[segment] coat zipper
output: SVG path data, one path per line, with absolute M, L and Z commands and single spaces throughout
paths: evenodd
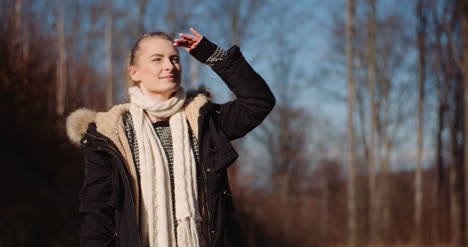
M 205 202 L 204 202 L 206 210 L 208 214 L 207 230 L 208 234 L 208 246 L 211 244 L 212 240 L 210 227 L 211 221 L 211 217 L 210 210 L 208 206 L 208 198 L 207 179 L 206 168 L 203 159 L 203 151 L 202 153 L 203 145 L 201 131 L 202 130 L 204 126 L 205 118 L 201 118 L 200 124 L 199 127 L 199 134 L 198 132 L 199 138 L 199 143 L 200 143 L 199 147 L 200 157 L 201 157 L 200 162 L 201 163 L 204 176 L 205 180 L 204 185 L 205 198 Z M 208 108 L 206 112 L 210 111 L 212 107 L 208 106 L 211 108 Z M 201 113 L 200 116 L 202 115 Z
M 210 211 L 208 205 L 208 198 L 207 179 L 206 168 L 202 158 L 200 158 L 200 163 L 202 166 L 202 168 L 204 176 L 204 185 L 205 201 L 203 202 L 205 206 L 207 214 L 208 214 L 207 230 L 208 234 L 208 247 L 211 242 L 211 233 L 210 228 L 211 218 Z M 203 156 L 202 147 L 203 146 L 201 140 L 202 140 L 202 136 L 200 134 L 199 139 L 199 143 L 200 143 L 199 147 L 200 157 L 202 157 Z
M 88 133 L 88 135 L 89 135 L 97 139 L 104 141 L 113 152 L 112 151 L 103 149 L 116 156 L 124 162 L 127 167 L 128 165 L 125 159 L 121 156 L 120 152 L 112 147 L 112 146 L 108 141 L 104 139 Z M 126 174 L 125 179 L 126 183 L 130 189 L 132 188 L 128 179 L 127 175 Z M 135 205 L 134 199 L 132 194 L 132 192 L 130 197 L 132 205 Z M 139 236 L 138 237 L 138 246 L 141 246 L 140 240 L 140 236 Z M 133 212 L 136 212 L 136 209 L 134 209 L 135 211 Z M 137 233 L 139 235 L 139 230 Z M 135 220 L 137 220 L 136 217 Z M 116 234 L 118 233 L 114 233 Z M 116 236 L 118 235 L 114 235 Z
M 207 183 L 207 177 L 205 169 L 205 165 L 204 165 L 203 161 L 199 162 L 202 163 L 202 167 L 205 179 L 204 185 L 205 193 L 205 203 L 204 201 L 205 206 L 208 216 L 207 228 L 208 234 L 209 240 L 208 238 L 208 243 L 211 243 L 211 234 L 210 227 L 211 217 L 208 205 L 208 200 Z

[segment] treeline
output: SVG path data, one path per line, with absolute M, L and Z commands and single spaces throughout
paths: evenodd
M 263 147 L 264 157 L 249 152 L 268 165 L 259 166 L 252 174 L 266 172 L 270 175 L 266 186 L 245 196 L 241 206 L 261 219 L 261 229 L 269 229 L 270 236 L 276 236 L 275 246 L 434 246 L 466 246 L 468 239 L 468 210 L 466 201 L 468 189 L 466 179 L 468 168 L 465 152 L 467 106 L 463 99 L 467 94 L 466 45 L 468 41 L 468 2 L 461 0 L 440 1 L 434 0 L 421 0 L 402 3 L 397 6 L 378 0 L 357 1 L 343 1 L 335 11 L 334 23 L 323 26 L 333 33 L 326 61 L 316 66 L 323 70 L 314 86 L 323 99 L 334 99 L 347 107 L 346 120 L 339 128 L 330 120 L 323 120 L 320 112 L 309 111 L 310 107 L 299 107 L 291 101 L 298 95 L 297 85 L 288 85 L 287 80 L 295 77 L 284 77 L 278 94 L 279 105 L 258 133 L 256 140 Z M 277 65 L 278 77 L 287 73 L 287 66 Z M 255 239 L 255 232 L 249 231 L 247 237 Z M 331 85 L 337 78 L 342 79 L 339 85 Z M 247 166 L 259 162 L 254 159 Z M 306 131 L 303 126 L 315 129 Z M 287 238 L 289 243 L 280 242 Z M 252 198 L 263 198 L 258 201 Z

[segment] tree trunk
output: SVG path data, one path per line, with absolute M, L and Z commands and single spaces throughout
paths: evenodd
M 168 32 L 171 37 L 175 37 L 176 35 L 176 25 L 177 19 L 175 7 L 175 0 L 169 0 L 168 2 L 168 6 L 166 16 L 167 23 L 169 24 Z
M 320 209 L 320 229 L 319 227 L 320 235 L 320 243 L 321 245 L 325 245 L 327 244 L 328 230 L 328 216 L 329 202 L 329 198 L 328 173 L 324 172 L 326 171 L 323 165 L 321 168 L 322 172 L 320 180 L 321 182 L 321 193 L 320 204 L 321 202 Z
M 390 195 L 389 191 L 390 185 L 389 180 L 390 160 L 393 146 L 393 142 L 390 134 L 386 131 L 383 137 L 384 152 L 383 157 L 381 161 L 381 170 L 379 178 L 379 183 L 377 187 L 376 194 L 377 201 L 376 204 L 376 214 L 378 219 L 375 223 L 381 225 L 378 227 L 377 238 L 378 244 L 382 244 L 383 242 L 388 240 L 390 228 L 390 201 L 389 197 Z M 385 120 L 385 125 L 388 126 L 388 119 Z M 385 129 L 387 130 L 390 128 L 386 127 Z
M 456 231 L 451 224 L 456 224 L 458 215 L 454 209 L 456 209 L 455 185 L 456 179 L 454 167 L 457 158 L 453 155 L 456 148 L 455 142 L 450 143 L 451 136 L 455 136 L 455 125 L 450 118 L 451 109 L 448 107 L 457 103 L 448 101 L 455 99 L 455 95 L 450 93 L 453 80 L 451 77 L 455 66 L 450 66 L 450 62 L 451 58 L 447 55 L 447 43 L 443 43 L 443 38 L 447 36 L 451 37 L 450 28 L 446 28 L 450 8 L 446 8 L 442 16 L 438 16 L 436 7 L 431 7 L 433 25 L 435 29 L 434 33 L 436 76 L 437 95 L 438 99 L 438 123 L 436 137 L 436 155 L 435 159 L 437 167 L 437 196 L 435 201 L 436 213 L 437 218 L 434 224 L 437 229 L 438 238 L 439 242 L 449 240 L 459 238 L 454 236 L 459 229 L 458 225 Z M 448 131 L 448 148 L 444 148 L 444 132 Z M 448 150 L 446 158 L 444 150 Z
M 376 77 L 376 53 L 375 49 L 376 43 L 376 0 L 369 0 L 368 27 L 368 89 L 370 113 L 369 124 L 368 171 L 369 205 L 370 212 L 369 219 L 369 246 L 375 246 L 375 243 L 379 241 L 377 226 L 379 226 L 378 214 L 376 206 L 376 185 L 375 158 L 374 152 L 375 144 L 376 111 L 376 104 L 374 96 Z
M 64 114 L 65 104 L 66 80 L 67 75 L 66 66 L 66 61 L 67 59 L 66 54 L 64 28 L 63 23 L 62 12 L 58 11 L 57 14 L 56 28 L 57 36 L 58 56 L 56 88 L 56 112 L 58 116 L 62 116 Z
M 435 207 L 435 220 L 434 227 L 436 228 L 434 234 L 436 234 L 435 238 L 438 243 L 440 240 L 440 232 L 438 226 L 442 224 L 442 211 L 444 203 L 444 193 L 443 193 L 445 186 L 445 177 L 444 162 L 442 145 L 443 145 L 442 135 L 444 128 L 445 119 L 444 121 L 445 111 L 445 99 L 443 91 L 442 82 L 439 80 L 437 80 L 438 100 L 438 110 L 437 108 L 438 116 L 438 123 L 436 135 L 436 157 L 435 157 L 437 169 L 436 168 L 437 185 L 434 199 Z
M 144 24 L 145 10 L 147 6 L 148 0 L 139 0 L 138 3 L 138 12 L 136 22 L 137 20 L 137 32 L 135 36 L 137 36 L 144 32 Z
M 234 1 L 230 4 L 233 4 L 230 9 L 231 13 L 230 14 L 230 26 L 232 37 L 232 44 L 235 45 L 239 46 L 240 44 L 240 37 L 239 28 L 240 16 L 239 18 L 240 12 L 239 14 L 240 8 L 240 1 Z
M 106 104 L 106 109 L 110 109 L 112 107 L 113 103 L 113 93 L 112 58 L 112 16 L 110 7 L 108 7 L 106 15 L 105 24 L 105 47 L 106 69 L 106 98 L 105 96 Z
M 23 7 L 23 0 L 15 0 L 15 15 L 14 13 L 15 19 L 14 27 L 15 29 L 15 46 L 17 46 L 21 49 L 17 49 L 18 53 L 17 55 L 17 59 L 22 59 L 22 61 L 27 61 L 29 58 L 29 44 L 28 40 L 30 35 L 29 30 L 27 30 L 27 25 L 30 23 L 25 23 L 22 13 Z M 22 30 L 25 29 L 24 31 Z
M 281 184 L 282 182 L 280 200 L 282 201 L 282 205 L 286 208 L 291 208 L 290 203 L 289 197 L 290 185 L 290 171 L 286 171 L 282 174 L 281 179 Z M 289 236 L 290 234 L 290 228 L 291 222 L 290 211 L 292 210 L 285 210 L 284 212 L 284 216 L 285 218 L 283 223 L 284 231 L 284 236 Z
M 461 151 L 459 146 L 457 137 L 459 136 L 461 114 L 462 110 L 460 104 L 461 97 L 463 97 L 460 92 L 461 86 L 459 82 L 455 81 L 452 97 L 453 97 L 454 111 L 450 128 L 451 146 L 450 186 L 450 200 L 451 208 L 450 206 L 451 238 L 451 244 L 454 246 L 459 247 L 463 246 L 462 235 L 463 218 L 462 217 L 462 192 L 460 191 L 461 187 L 461 178 L 460 173 L 462 169 L 460 169 L 462 160 L 459 152 Z
M 437 28 L 436 33 L 436 67 L 438 68 L 436 72 L 437 82 L 438 107 L 437 111 L 438 113 L 438 123 L 436 135 L 436 157 L 435 157 L 437 168 L 437 193 L 434 201 L 436 209 L 435 215 L 436 219 L 434 224 L 436 237 L 436 241 L 441 241 L 442 231 L 445 223 L 444 218 L 449 215 L 444 213 L 449 210 L 447 206 L 449 197 L 446 189 L 447 185 L 444 164 L 445 161 L 443 153 L 443 141 L 442 137 L 445 127 L 445 118 L 447 107 L 448 90 L 447 88 L 449 82 L 447 78 L 443 84 L 442 74 L 443 74 L 441 55 L 443 54 L 441 47 L 441 35 L 440 28 Z
M 457 247 L 461 247 L 461 234 L 460 230 L 461 222 L 461 211 L 458 198 L 457 191 L 457 182 L 458 184 L 457 177 L 456 161 L 457 163 L 456 154 L 452 149 L 452 161 L 450 167 L 449 175 L 450 191 L 450 239 L 451 245 Z M 453 144 L 453 138 L 452 141 Z
M 357 226 L 356 203 L 355 180 L 355 160 L 354 137 L 353 114 L 354 105 L 355 87 L 353 80 L 353 41 L 354 35 L 353 31 L 354 5 L 354 0 L 347 0 L 347 11 L 346 34 L 346 43 L 347 65 L 347 74 L 348 96 L 348 162 L 347 196 L 348 230 L 348 247 L 357 247 Z
M 21 0 L 15 0 L 14 7 L 14 46 L 17 53 L 16 60 L 17 58 L 17 63 L 20 63 L 19 59 L 21 54 L 20 55 L 19 49 L 17 49 L 21 44 L 22 26 L 23 25 L 22 20 L 22 11 L 23 1 Z
M 423 200 L 422 189 L 422 160 L 423 138 L 423 115 L 424 93 L 424 85 L 425 75 L 424 71 L 425 67 L 425 34 L 424 29 L 426 24 L 423 9 L 424 8 L 422 0 L 418 0 L 416 9 L 418 18 L 417 35 L 418 57 L 418 94 L 417 117 L 417 152 L 416 163 L 415 180 L 414 223 L 415 230 L 414 241 L 419 247 L 422 243 L 422 204 Z
M 468 0 L 464 0 L 462 3 L 461 13 L 463 49 L 463 76 L 464 81 L 463 85 L 464 91 L 464 153 L 464 170 L 465 186 L 464 188 L 465 192 L 464 196 L 465 200 L 465 206 L 464 210 L 465 214 L 464 225 L 464 236 L 465 246 L 468 245 L 468 186 L 468 160 L 467 156 L 468 152 Z

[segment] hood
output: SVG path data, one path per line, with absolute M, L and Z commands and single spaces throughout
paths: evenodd
M 81 139 L 85 134 L 90 123 L 95 123 L 97 127 L 97 131 L 110 138 L 114 143 L 117 139 L 119 134 L 119 128 L 122 124 L 121 119 L 122 114 L 129 111 L 130 103 L 124 104 L 116 105 L 107 112 L 98 112 L 85 108 L 81 108 L 76 110 L 69 115 L 66 120 L 66 129 L 68 137 L 72 143 L 79 145 Z M 188 120 L 194 132 L 198 135 L 198 125 L 199 109 L 211 99 L 211 93 L 203 85 L 199 89 L 187 91 L 187 97 L 184 109 Z

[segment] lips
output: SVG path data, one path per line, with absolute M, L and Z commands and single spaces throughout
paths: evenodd
M 173 74 L 169 75 L 160 77 L 160 79 L 169 79 L 174 80 L 176 76 Z

